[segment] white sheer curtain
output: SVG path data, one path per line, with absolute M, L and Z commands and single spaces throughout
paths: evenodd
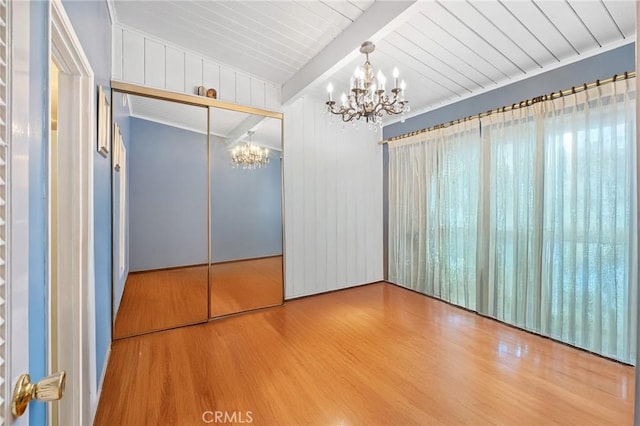
M 539 124 L 540 104 L 536 104 L 530 108 L 521 108 L 501 113 L 495 113 L 482 120 L 483 150 L 483 175 L 486 183 L 483 198 L 484 211 L 482 236 L 480 240 L 479 250 L 481 254 L 483 303 L 479 308 L 480 312 L 517 326 L 536 331 L 540 331 L 540 283 L 542 195 L 542 166 L 543 150 Z
M 389 144 L 389 279 L 393 282 L 471 309 L 476 309 L 476 268 L 477 212 L 480 189 L 480 151 L 479 120 L 471 120 L 457 125 L 424 133 Z
M 583 92 L 545 103 L 544 128 L 545 157 L 544 162 L 544 211 L 542 281 L 544 312 L 543 332 L 553 337 L 607 356 L 629 362 L 635 358 L 636 299 L 637 295 L 636 198 L 635 79 L 621 81 L 592 88 Z
M 389 280 L 396 283 L 477 311 L 505 322 L 629 363 L 635 362 L 638 284 L 637 203 L 635 117 L 635 79 L 626 79 L 556 99 L 501 113 L 495 113 L 485 118 L 389 143 Z
M 635 159 L 635 80 L 623 80 L 506 113 L 494 114 L 481 120 L 483 140 L 483 180 L 488 183 L 482 199 L 483 211 L 481 237 L 479 241 L 479 312 L 520 327 L 535 331 L 606 356 L 629 362 L 634 361 L 637 288 L 636 206 Z

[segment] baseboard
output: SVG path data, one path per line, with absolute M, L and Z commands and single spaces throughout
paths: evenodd
M 421 296 L 426 297 L 435 301 L 443 303 L 448 305 L 454 308 L 469 312 L 484 317 L 491 319 L 495 319 L 494 318 L 484 315 L 476 311 L 450 302 L 439 298 L 408 287 L 386 280 L 383 281 L 386 283 L 392 285 L 401 289 L 409 291 L 417 294 Z M 502 321 L 496 320 L 500 322 Z M 504 323 L 508 325 L 510 324 Z
M 307 294 L 293 296 L 286 298 L 285 296 L 285 302 L 290 301 L 297 300 L 305 298 L 310 297 L 333 293 L 355 288 L 360 287 L 366 286 L 379 283 L 384 283 L 384 280 L 378 280 L 370 282 L 350 285 L 330 290 L 325 290 Z
M 106 354 L 105 359 L 102 370 L 101 376 L 97 386 L 96 395 L 96 399 L 92 402 L 91 413 L 91 424 L 94 424 L 95 418 L 99 404 L 103 385 L 106 374 L 110 356 L 111 350 L 111 344 L 110 344 Z
M 284 256 L 281 254 L 275 254 L 277 255 L 272 255 L 262 256 L 251 258 L 245 258 L 228 260 L 216 262 L 211 262 L 210 264 L 211 266 L 218 265 L 243 262 L 258 260 L 263 260 L 273 258 L 279 258 Z
M 143 274 L 143 273 L 154 272 L 169 271 L 181 269 L 185 269 L 199 267 L 205 267 L 209 265 L 208 263 L 201 263 L 197 264 L 193 264 L 179 265 L 167 267 L 151 269 L 138 270 L 132 271 L 130 267 L 128 275 Z

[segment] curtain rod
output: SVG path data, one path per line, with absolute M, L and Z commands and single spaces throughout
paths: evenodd
M 622 74 L 615 74 L 613 77 L 601 80 L 596 80 L 595 82 L 587 83 L 564 90 L 554 92 L 516 103 L 509 106 L 505 106 L 452 121 L 447 122 L 389 138 L 378 143 L 385 144 L 389 142 L 401 139 L 430 131 L 444 128 L 470 120 L 485 117 L 495 113 L 509 111 L 529 106 L 539 102 L 547 101 L 559 98 L 566 95 L 573 94 L 584 91 L 590 88 L 617 81 L 636 77 L 636 72 L 633 71 Z

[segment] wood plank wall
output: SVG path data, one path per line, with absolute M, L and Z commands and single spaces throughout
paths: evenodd
M 178 92 L 195 94 L 198 86 L 216 89 L 220 100 L 276 111 L 280 111 L 280 87 L 276 84 L 262 79 L 169 43 L 121 25 L 113 25 L 113 44 L 112 79 Z
M 377 143 L 381 133 L 374 133 L 361 124 L 357 131 L 349 124 L 343 129 L 337 117 L 333 125 L 328 124 L 324 111 L 324 102 L 307 96 L 299 99 L 286 107 L 280 105 L 280 87 L 222 64 L 125 27 L 115 25 L 113 33 L 113 79 L 192 94 L 197 86 L 215 87 L 221 100 L 284 112 L 285 239 L 285 299 L 294 298 L 382 280 L 383 276 L 382 209 L 382 147 Z
M 382 241 L 382 149 L 378 143 L 379 133 L 374 133 L 362 125 L 355 131 L 350 124 L 342 130 L 340 122 L 329 126 L 323 110 L 324 103 L 311 97 L 304 97 L 284 108 L 285 120 L 285 219 L 286 273 L 285 298 L 292 298 L 383 280 Z

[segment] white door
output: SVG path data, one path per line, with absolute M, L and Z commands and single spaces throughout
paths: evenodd
M 95 94 L 92 71 L 60 1 L 47 2 L 0 1 L 0 39 L 0 190 L 0 424 L 35 425 L 91 424 L 96 402 L 94 325 L 93 320 L 93 204 L 92 200 Z M 56 410 L 51 405 L 31 401 L 23 416 L 15 417 L 11 411 L 13 388 L 21 374 L 29 373 L 34 383 L 58 369 L 67 371 L 65 396 Z M 58 149 L 51 149 L 53 134 L 50 129 L 49 108 L 51 62 L 59 68 Z M 48 393 L 45 398 L 54 399 L 56 393 Z

